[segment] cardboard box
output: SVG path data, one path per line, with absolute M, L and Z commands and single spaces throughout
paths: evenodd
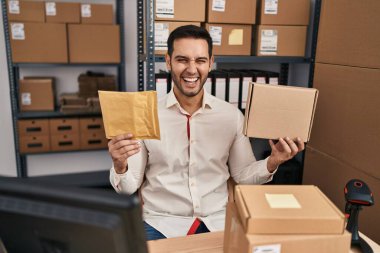
M 94 118 L 80 118 L 79 120 L 80 128 L 80 132 L 82 133 L 86 133 L 90 134 L 95 133 L 105 133 L 103 122 L 103 119 L 100 117 L 96 117 Z
M 62 106 L 71 105 L 87 105 L 87 102 L 85 98 L 81 97 L 79 97 L 78 93 L 64 93 L 59 96 L 60 105 Z
M 232 1 L 230 0 L 224 1 L 208 0 L 207 21 L 209 23 L 218 23 L 241 24 L 256 24 L 256 4 L 257 6 L 256 0 L 246 0 Z
M 27 153 L 34 153 L 49 152 L 50 150 L 50 137 L 46 135 L 39 135 L 35 136 L 21 136 L 20 139 L 19 145 L 20 153 L 24 154 Z
M 107 140 L 104 132 L 105 131 L 101 132 L 86 132 L 88 133 L 84 132 L 80 137 L 80 149 L 84 150 L 91 149 L 103 149 L 108 147 L 108 138 Z
M 19 80 L 19 101 L 20 111 L 55 111 L 54 88 L 54 80 L 46 78 L 47 79 L 25 79 Z
M 71 63 L 120 63 L 120 30 L 118 25 L 82 25 L 68 24 L 69 44 L 69 58 Z
M 50 127 L 50 133 L 52 136 L 57 135 L 61 135 L 68 134 L 72 135 L 80 133 L 79 132 L 79 119 L 77 118 L 73 118 L 71 119 L 50 119 L 50 123 L 49 121 Z
M 366 0 L 365 4 L 359 1 L 351 0 L 335 0 L 333 1 L 322 1 L 322 7 L 318 35 L 316 62 L 353 66 L 373 68 L 380 68 L 380 52 L 379 48 L 380 42 L 380 36 L 378 24 L 380 23 L 380 16 L 378 12 L 380 8 L 380 1 L 376 0 Z
M 29 23 L 10 23 L 10 39 L 12 54 L 12 60 L 16 63 L 68 63 L 68 58 L 67 43 L 66 26 L 63 24 L 30 23 Z
M 17 1 L 13 1 L 7 0 L 7 5 L 8 21 L 29 22 L 38 22 L 42 23 L 45 22 L 45 13 L 44 2 L 32 1 L 23 1 L 25 0 Z
M 114 18 L 113 5 L 111 4 L 81 4 L 81 23 L 84 24 L 105 24 L 109 25 L 114 23 Z
M 235 200 L 237 207 L 245 232 L 249 234 L 342 234 L 345 227 L 345 217 L 339 210 L 316 186 L 308 185 L 238 185 L 235 189 Z
M 272 85 L 254 83 L 250 82 L 248 94 L 247 103 L 245 114 L 245 122 L 243 131 L 246 136 L 258 138 L 273 139 L 288 137 L 292 139 L 299 137 L 305 142 L 309 142 L 313 122 L 314 114 L 318 97 L 318 90 L 311 88 L 298 87 L 290 86 Z
M 342 234 L 330 235 L 251 235 L 244 232 L 242 224 L 234 203 L 228 203 L 227 206 L 225 230 L 224 239 L 224 253 L 232 253 L 273 252 L 290 253 L 299 252 L 318 253 L 322 252 L 327 253 L 344 253 L 349 252 L 351 239 L 351 234 L 346 231 Z
M 251 55 L 251 47 L 252 29 L 252 25 L 238 25 L 216 24 L 210 24 L 206 23 L 206 29 L 209 31 L 213 41 L 213 55 Z
M 45 8 L 46 22 L 49 23 L 80 23 L 81 19 L 80 18 L 80 4 L 78 3 L 74 3 L 52 2 L 46 2 L 45 4 Z
M 195 0 L 189 1 L 177 0 L 169 1 L 155 0 L 154 7 L 155 5 L 155 10 L 154 14 L 155 20 L 180 21 L 204 22 L 205 18 L 206 0 Z
M 49 120 L 45 119 L 39 119 L 37 120 L 33 119 L 31 120 L 18 120 L 18 132 L 19 136 L 46 136 L 50 134 Z
M 79 150 L 80 147 L 79 136 L 78 134 L 60 134 L 58 135 L 52 135 L 51 138 L 51 151 L 64 151 Z
M 170 33 L 177 28 L 181 26 L 190 25 L 200 26 L 201 24 L 198 22 L 181 22 L 161 21 L 156 21 L 154 25 L 155 25 L 155 54 L 160 55 L 165 55 L 167 52 L 167 40 L 169 36 Z
M 380 69 L 370 69 L 317 63 L 315 66 L 314 79 L 314 87 L 320 91 L 319 103 L 315 115 L 313 131 L 313 140 L 309 143 L 313 147 L 346 163 L 376 178 L 380 178 L 380 172 L 379 167 L 380 161 L 380 157 L 378 153 L 378 148 L 380 144 L 380 102 L 379 98 L 380 90 Z
M 311 0 L 289 0 L 277 1 L 259 0 L 259 13 L 258 24 L 265 25 L 302 25 L 306 26 L 309 24 L 310 14 L 310 10 Z
M 363 171 L 361 167 L 357 168 L 332 156 L 313 148 L 312 146 L 308 145 L 306 149 L 304 166 L 303 183 L 308 184 L 315 184 L 337 205 L 340 210 L 345 210 L 345 201 L 343 189 L 349 180 L 357 178 L 362 180 L 367 183 L 374 195 L 375 199 L 378 198 L 380 191 L 380 182 L 379 178 L 374 177 Z M 359 215 L 359 230 L 370 238 L 380 244 L 380 235 L 379 231 L 380 217 L 380 205 L 376 202 L 375 205 L 370 207 L 363 207 L 363 209 Z
M 306 42 L 307 32 L 307 26 L 279 26 L 259 25 L 257 31 L 257 39 L 255 45 L 256 46 L 255 53 L 258 56 L 295 56 L 304 57 L 305 55 Z

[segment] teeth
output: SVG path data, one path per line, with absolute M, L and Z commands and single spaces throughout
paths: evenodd
M 200 78 L 182 78 L 187 82 L 195 82 Z

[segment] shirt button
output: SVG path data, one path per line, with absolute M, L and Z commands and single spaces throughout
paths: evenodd
M 195 208 L 199 208 L 199 205 L 196 205 Z

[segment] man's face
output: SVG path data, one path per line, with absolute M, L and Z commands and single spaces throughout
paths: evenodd
M 188 97 L 193 97 L 201 93 L 203 86 L 207 79 L 213 61 L 208 54 L 208 45 L 206 40 L 202 39 L 186 38 L 174 40 L 172 56 L 166 55 L 166 61 L 167 67 L 171 72 L 172 78 L 175 85 L 174 89 L 176 96 L 180 95 Z

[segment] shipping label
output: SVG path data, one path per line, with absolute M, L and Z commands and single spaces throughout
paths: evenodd
M 46 2 L 45 5 L 46 12 L 46 16 L 56 16 L 56 3 L 54 2 Z
M 255 253 L 280 253 L 281 251 L 281 245 L 279 244 L 275 244 L 271 245 L 266 245 L 256 246 L 254 247 L 252 252 Z
M 221 46 L 222 44 L 222 27 L 216 26 L 210 26 L 209 28 L 210 35 L 212 39 L 213 43 L 213 45 Z
M 23 23 L 11 23 L 11 32 L 12 40 L 25 40 L 25 36 L 24 25 Z
M 174 0 L 156 0 L 156 17 L 161 18 L 174 18 Z
M 167 50 L 167 40 L 169 36 L 169 27 L 168 23 L 155 23 L 155 50 Z
M 17 0 L 9 0 L 8 5 L 8 10 L 10 14 L 20 14 L 20 10 L 19 1 Z
M 91 5 L 89 4 L 82 4 L 81 7 L 81 17 L 91 17 Z
M 213 0 L 212 3 L 212 11 L 225 12 L 225 8 L 226 0 Z
M 31 97 L 31 93 L 21 93 L 21 104 L 24 105 L 31 105 L 32 103 Z
M 277 47 L 278 35 L 278 31 L 276 30 L 262 30 L 261 34 L 260 49 L 260 54 L 265 55 L 277 55 Z
M 273 15 L 277 15 L 278 11 L 278 0 L 265 0 L 264 13 L 265 14 Z

